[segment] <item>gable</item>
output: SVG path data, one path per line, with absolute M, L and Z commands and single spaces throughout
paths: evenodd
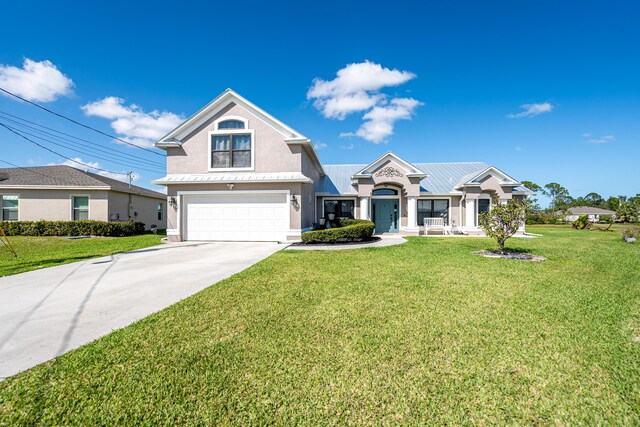
M 292 171 L 299 171 L 303 162 L 301 158 L 308 160 L 322 175 L 324 172 L 313 144 L 307 137 L 280 121 L 230 89 L 228 89 L 154 144 L 156 148 L 167 149 L 168 165 L 168 173 L 193 173 L 214 172 L 207 167 L 207 161 L 202 166 L 197 163 L 210 156 L 210 135 L 206 133 L 216 133 L 220 130 L 217 125 L 219 121 L 234 119 L 244 122 L 248 133 L 255 132 L 255 138 L 251 137 L 252 147 L 251 155 L 257 157 L 251 161 L 252 167 L 244 169 L 252 170 L 258 168 L 261 172 Z M 295 161 L 291 159 L 292 155 L 298 157 Z
M 424 177 L 428 175 L 416 166 L 408 162 L 391 152 L 387 152 L 382 156 L 353 175 L 354 178 L 372 177 L 373 175 L 377 173 L 383 168 L 392 168 L 388 170 L 390 174 L 406 174 L 407 177 Z

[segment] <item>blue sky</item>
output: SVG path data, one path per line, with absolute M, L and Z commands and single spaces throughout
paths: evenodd
M 638 162 L 640 146 L 640 6 L 634 1 L 436 2 L 324 2 L 311 5 L 300 2 L 201 2 L 154 2 L 154 6 L 116 1 L 105 3 L 68 2 L 14 3 L 4 5 L 5 20 L 0 28 L 0 77 L 12 67 L 22 69 L 26 58 L 38 63 L 46 60 L 73 83 L 44 106 L 139 144 L 147 144 L 154 132 L 139 136 L 126 127 L 152 117 L 151 126 L 165 126 L 196 111 L 229 86 L 272 114 L 312 138 L 324 163 L 367 163 L 389 150 L 415 162 L 482 161 L 495 165 L 519 179 L 543 184 L 554 181 L 566 186 L 574 197 L 594 191 L 604 196 L 640 193 Z M 402 75 L 401 83 L 384 85 L 365 92 L 367 99 L 376 99 L 372 107 L 331 118 L 309 91 L 316 79 L 333 82 L 338 71 L 366 61 Z M 163 159 L 83 130 L 5 96 L 0 96 L 0 110 L 86 139 L 96 144 L 153 160 Z M 65 160 L 0 129 L 1 159 L 21 165 L 59 163 Z M 391 122 L 392 134 L 377 134 L 383 142 L 358 137 L 365 115 L 377 107 L 388 113 L 397 99 L 411 99 L 421 103 L 399 113 L 402 118 Z M 150 186 L 150 180 L 163 175 L 124 166 L 56 147 L 61 152 L 112 171 L 136 170 L 139 185 Z M 114 129 L 115 112 L 104 113 L 104 98 L 113 100 L 111 107 L 123 109 L 120 126 Z M 533 105 L 531 116 L 509 118 L 526 110 L 521 105 Z

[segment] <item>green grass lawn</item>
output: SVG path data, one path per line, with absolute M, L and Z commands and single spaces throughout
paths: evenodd
M 5 276 L 66 263 L 143 248 L 159 244 L 163 235 L 144 234 L 130 237 L 100 237 L 74 240 L 58 237 L 37 237 L 9 236 L 9 241 L 19 255 L 16 259 L 6 246 L 0 245 L 0 276 Z
M 457 424 L 592 424 L 640 424 L 640 245 L 623 243 L 619 234 L 571 230 L 567 227 L 539 226 L 529 230 L 546 235 L 539 239 L 510 239 L 508 246 L 548 257 L 544 263 L 482 258 L 470 252 L 493 247 L 492 241 L 482 238 L 413 238 L 400 246 L 344 251 L 283 251 L 234 276 L 152 316 L 47 363 L 0 383 L 0 423 L 17 425 L 88 424 L 200 425 Z

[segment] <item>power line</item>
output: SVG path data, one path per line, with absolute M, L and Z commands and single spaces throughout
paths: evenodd
M 125 163 L 115 160 L 97 155 L 89 152 L 83 151 L 65 144 L 49 140 L 49 139 L 22 130 L 19 131 L 24 134 L 63 148 L 64 148 L 83 154 L 91 156 L 96 158 L 129 167 L 132 165 L 129 163 Z M 143 166 L 136 165 L 136 168 L 150 172 L 156 173 L 161 172 L 158 170 L 153 170 L 142 167 Z M 17 131 L 18 129 L 12 127 L 0 122 L 0 125 L 8 129 L 13 131 Z
M 0 159 L 0 162 L 14 167 L 28 171 L 28 172 L 37 174 L 43 176 L 47 178 L 51 178 L 53 179 L 54 178 L 50 176 L 31 169 L 17 165 L 7 161 Z
M 63 155 L 40 144 L 23 135 L 19 132 L 9 127 L 4 124 L 0 123 L 0 127 L 1 126 L 5 128 L 11 132 L 32 143 L 54 154 L 73 162 L 91 169 L 99 170 L 100 171 L 109 173 L 122 175 L 126 175 L 126 173 L 110 171 L 108 170 L 92 166 Z
M 99 145 L 93 141 L 92 141 L 48 127 L 43 125 L 0 110 L 0 115 L 9 116 L 4 119 L 37 131 L 53 136 L 50 132 L 42 131 L 26 124 L 19 122 L 24 122 L 68 137 L 91 144 L 92 146 Z M 155 165 L 164 167 L 164 163 L 160 163 L 152 160 L 146 159 L 143 157 L 132 154 L 119 151 L 109 147 L 104 147 L 105 150 L 113 151 L 114 153 L 134 159 L 151 163 Z M 67 138 L 56 136 L 57 138 L 67 140 Z M 83 144 L 77 143 L 80 145 L 85 145 Z M 94 147 L 97 151 L 99 149 Z
M 44 131 L 9 118 L 3 117 L 0 114 L 0 120 L 5 120 L 14 123 L 9 127 L 18 126 L 21 128 L 26 128 L 57 140 L 80 146 L 90 150 L 98 151 L 110 156 L 114 156 L 118 159 L 128 162 L 141 162 L 144 166 L 157 168 L 164 173 L 164 165 L 161 166 L 159 163 L 149 160 L 133 156 L 133 159 L 120 157 L 128 154 L 124 153 L 121 153 L 115 150 L 107 150 L 95 146 L 95 144 L 86 144 L 79 142 Z M 56 143 L 41 136 L 29 132 L 23 129 L 18 129 L 26 134 L 57 145 Z M 65 145 L 66 148 L 72 149 L 81 152 L 83 151 Z M 90 155 L 98 157 L 97 155 L 88 153 L 83 153 Z M 105 160 L 113 161 L 112 159 L 106 159 Z
M 38 108 L 49 113 L 69 121 L 75 124 L 80 126 L 91 130 L 100 134 L 119 141 L 126 144 L 157 155 L 164 157 L 164 155 L 146 148 L 137 145 L 129 142 L 116 136 L 107 133 L 100 130 L 84 124 L 73 119 L 51 110 L 41 105 L 28 100 L 5 89 L 0 86 L 0 91 L 21 100 Z

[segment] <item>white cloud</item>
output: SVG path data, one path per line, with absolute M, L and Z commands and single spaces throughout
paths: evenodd
M 106 97 L 106 98 L 86 104 L 82 108 L 86 115 L 101 117 L 112 121 L 111 126 L 116 133 L 123 136 L 123 139 L 133 144 L 144 147 L 151 147 L 155 141 L 156 141 L 179 125 L 185 119 L 181 116 L 170 112 L 162 112 L 155 110 L 148 113 L 144 112 L 140 107 L 135 104 L 126 105 L 125 100 L 117 97 Z
M 393 98 L 387 105 L 377 106 L 372 109 L 363 116 L 364 122 L 355 134 L 366 140 L 373 142 L 377 144 L 383 142 L 393 134 L 394 123 L 399 120 L 407 120 L 411 119 L 415 109 L 423 103 L 411 98 Z
M 353 150 L 355 147 L 356 146 L 352 143 L 345 145 L 341 145 L 340 148 L 346 150 Z
M 507 115 L 508 118 L 516 118 L 533 117 L 543 113 L 547 113 L 552 111 L 555 107 L 549 102 L 540 103 L 526 104 L 521 105 L 522 111 L 518 113 L 512 114 Z
M 320 143 L 315 144 L 315 149 L 318 150 L 326 149 L 329 146 L 325 143 L 320 142 Z
M 13 66 L 0 64 L 0 86 L 7 90 L 16 94 L 30 101 L 50 102 L 54 101 L 61 96 L 69 96 L 73 94 L 72 89 L 74 85 L 73 81 L 62 73 L 58 69 L 53 63 L 47 60 L 39 62 L 26 58 L 23 60 L 23 68 Z
M 409 98 L 395 98 L 389 101 L 386 95 L 380 92 L 384 88 L 399 86 L 415 78 L 415 74 L 408 71 L 403 71 L 396 69 L 390 69 L 369 61 L 349 64 L 337 72 L 335 79 L 328 81 L 316 77 L 307 93 L 307 99 L 314 101 L 313 105 L 327 118 L 343 120 L 350 114 L 358 112 L 367 112 L 363 117 L 365 123 L 355 132 L 343 132 L 340 136 L 357 136 L 375 143 L 380 143 L 393 134 L 393 127 L 396 120 L 408 120 L 417 106 L 422 105 L 419 101 Z
M 104 171 L 105 170 L 98 170 L 103 168 L 99 162 L 84 161 L 79 157 L 73 157 L 72 160 L 66 160 L 60 163 L 49 163 L 48 166 L 55 165 L 64 165 L 73 167 L 77 169 L 94 173 L 103 176 L 125 182 L 128 182 L 128 178 L 125 172 L 120 173 Z M 140 174 L 134 172 L 132 182 L 137 182 L 140 178 Z M 88 166 L 86 166 L 78 163 L 82 163 Z
M 603 144 L 607 143 L 612 142 L 616 139 L 614 135 L 606 135 L 598 137 L 594 137 L 593 135 L 589 133 L 584 133 L 586 134 L 581 135 L 588 140 L 586 140 L 587 143 L 598 144 Z

